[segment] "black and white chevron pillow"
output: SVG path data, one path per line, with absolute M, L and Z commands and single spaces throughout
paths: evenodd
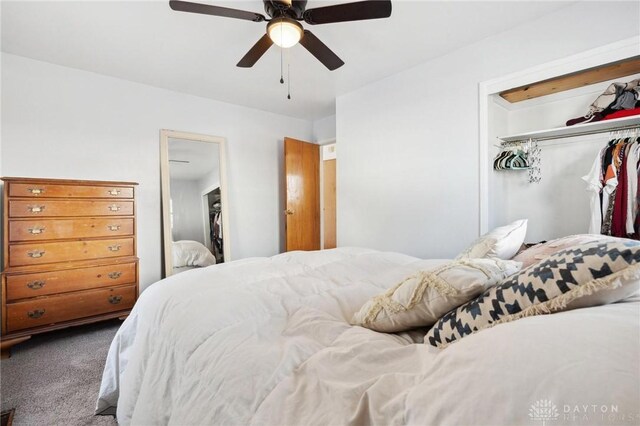
M 639 291 L 640 287 L 640 242 L 626 239 L 612 238 L 606 241 L 599 241 L 577 245 L 558 252 L 525 269 L 494 287 L 488 289 L 479 296 L 448 312 L 440 318 L 425 336 L 425 343 L 442 348 L 459 339 L 495 325 L 528 316 L 550 313 L 556 311 L 597 305 L 619 301 Z

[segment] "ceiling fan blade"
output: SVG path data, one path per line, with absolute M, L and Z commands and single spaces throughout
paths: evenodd
M 328 6 L 311 9 L 305 11 L 303 17 L 306 22 L 313 25 L 342 22 L 374 19 L 387 18 L 391 16 L 392 6 L 390 0 L 368 0 L 365 1 Z
M 261 14 L 257 13 L 222 7 L 210 5 L 177 0 L 171 0 L 169 3 L 172 10 L 186 12 L 218 16 L 260 22 L 265 21 L 265 17 Z
M 273 44 L 273 42 L 269 36 L 266 33 L 247 53 L 237 64 L 238 67 L 249 68 L 253 66 Z
M 307 30 L 304 30 L 304 35 L 300 41 L 300 44 L 304 47 L 314 56 L 330 70 L 332 71 L 344 65 L 344 62 L 331 50 L 311 32 Z

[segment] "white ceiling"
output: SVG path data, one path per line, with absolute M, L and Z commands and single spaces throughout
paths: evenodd
M 184 139 L 172 138 L 168 138 L 168 145 L 170 179 L 189 180 L 197 181 L 214 172 L 219 174 L 219 145 L 215 143 L 204 142 Z
M 166 1 L 115 1 L 107 2 L 85 1 L 2 1 L 2 51 L 168 89 L 306 119 L 316 119 L 335 113 L 335 97 L 458 48 L 554 11 L 573 2 L 539 1 L 468 2 L 456 1 L 406 1 L 394 0 L 392 17 L 388 19 L 312 26 L 306 25 L 344 60 L 346 65 L 331 73 L 299 45 L 290 49 L 292 100 L 286 100 L 286 87 L 279 84 L 280 56 L 278 48 L 273 46 L 252 69 L 237 68 L 235 64 L 264 33 L 266 24 L 172 11 Z M 228 1 L 206 0 L 207 3 L 264 13 L 262 1 Z M 347 1 L 311 1 L 308 8 Z

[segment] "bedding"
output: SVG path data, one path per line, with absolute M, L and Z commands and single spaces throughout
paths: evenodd
M 181 240 L 172 243 L 172 250 L 173 268 L 189 267 L 206 267 L 216 264 L 216 259 L 210 251 L 200 242 L 189 240 Z
M 197 266 L 184 266 L 180 267 L 173 267 L 173 274 L 177 274 L 180 273 L 197 268 L 200 268 Z
M 116 405 L 119 424 L 182 424 L 339 425 L 344 424 L 487 425 L 542 424 L 530 416 L 539 401 L 554 407 L 554 425 L 631 424 L 640 420 L 637 403 L 640 398 L 640 304 L 638 300 L 533 317 L 497 326 L 466 338 L 442 351 L 421 343 L 426 329 L 388 335 L 348 324 L 354 313 L 368 300 L 409 275 L 444 264 L 443 260 L 421 260 L 404 255 L 351 248 L 314 252 L 292 252 L 269 258 L 256 258 L 196 269 L 162 280 L 145 290 L 113 340 L 105 367 L 96 412 L 109 413 Z M 582 411 L 586 405 L 597 405 L 597 411 Z M 607 408 L 606 416 L 603 422 L 601 407 Z

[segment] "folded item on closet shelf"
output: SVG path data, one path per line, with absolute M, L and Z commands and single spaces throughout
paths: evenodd
M 611 106 L 612 109 L 617 110 L 626 110 L 635 108 L 637 100 L 637 94 L 635 90 L 629 91 L 624 91 L 617 97 L 615 102 Z
M 566 126 L 572 126 L 578 124 L 584 123 L 595 122 L 600 121 L 604 119 L 604 115 L 600 113 L 590 113 L 585 116 L 579 117 L 572 119 L 571 119 L 566 122 Z
M 607 88 L 590 106 L 586 115 L 569 120 L 565 123 L 568 127 L 576 124 L 592 122 L 603 120 L 609 113 L 614 111 L 635 108 L 640 96 L 640 79 L 636 79 L 626 83 L 612 83 Z
M 637 108 L 623 110 L 619 110 L 605 116 L 603 120 L 607 120 L 626 117 L 640 115 L 640 107 L 635 107 Z
M 619 101 L 624 92 L 631 92 L 637 101 L 638 95 L 638 89 L 640 85 L 640 79 L 636 79 L 626 83 L 612 83 L 607 88 L 591 105 L 589 109 L 589 113 L 596 113 L 604 110 L 610 106 L 614 109 L 629 109 L 634 107 L 636 103 L 629 104 L 629 99 L 625 98 Z M 631 105 L 626 108 L 623 105 Z

